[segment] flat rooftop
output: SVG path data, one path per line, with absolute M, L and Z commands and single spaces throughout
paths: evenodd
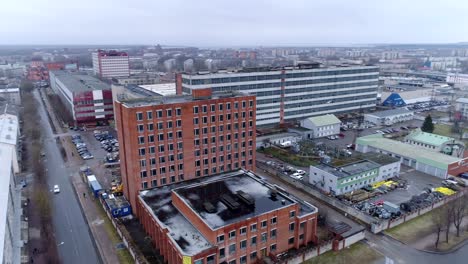
M 143 85 L 139 85 L 139 87 L 153 92 L 158 94 L 162 96 L 175 95 L 176 93 L 176 87 L 175 82 L 171 83 L 165 83 L 155 84 Z
M 4 143 L 12 145 L 16 145 L 17 141 L 18 129 L 18 120 L 17 116 L 9 114 L 0 114 L 0 143 Z
M 338 178 L 343 178 L 351 176 L 358 174 L 375 169 L 379 168 L 381 166 L 373 161 L 365 160 L 355 162 L 351 163 L 340 166 L 336 166 L 336 167 L 325 164 L 320 164 L 316 166 L 314 166 L 333 175 L 337 177 Z
M 213 246 L 172 203 L 171 196 L 173 192 L 181 198 L 211 229 L 215 229 L 293 204 L 299 204 L 300 210 L 298 216 L 317 212 L 317 208 L 291 195 L 282 192 L 253 174 L 242 170 L 241 170 L 200 178 L 151 189 L 140 192 L 140 198 L 153 212 L 159 223 L 168 228 L 171 236 L 181 249 L 189 255 L 194 255 Z M 234 210 L 229 209 L 226 204 L 226 199 L 239 207 Z M 252 202 L 250 205 L 240 199 L 237 192 L 243 191 L 243 197 Z M 213 206 L 208 214 L 206 210 L 207 202 Z M 276 193 L 276 198 L 270 197 L 272 192 Z M 233 200 L 229 200 L 222 195 L 228 195 Z
M 398 108 L 394 109 L 375 112 L 367 114 L 368 115 L 375 116 L 381 118 L 390 117 L 390 116 L 406 114 L 411 114 L 415 112 L 409 110 L 405 108 Z
M 170 104 L 183 103 L 195 101 L 215 99 L 235 97 L 240 97 L 247 96 L 248 94 L 236 91 L 227 91 L 225 92 L 213 92 L 210 97 L 196 98 L 192 97 L 192 95 L 180 95 L 158 96 L 148 97 L 119 100 L 124 106 L 129 107 L 154 106 L 155 105 Z
M 382 166 L 386 165 L 400 161 L 400 159 L 383 154 L 377 153 L 364 153 L 366 154 L 362 154 L 362 158 L 376 163 Z
M 6 224 L 8 220 L 8 213 L 7 215 L 9 201 L 10 197 L 9 191 L 10 181 L 11 179 L 10 174 L 12 170 L 12 160 L 11 149 L 4 145 L 0 145 L 0 248 L 3 248 L 0 251 L 0 258 L 3 259 L 4 255 L 4 247 L 6 228 Z
M 404 138 L 407 140 L 412 140 L 414 141 L 432 145 L 436 146 L 440 146 L 448 142 L 452 142 L 456 139 L 453 138 L 440 135 L 432 133 L 423 132 L 419 128 L 413 131 Z
M 111 88 L 110 84 L 105 83 L 94 77 L 83 73 L 63 71 L 51 71 L 56 77 L 61 82 L 72 92 L 80 92 L 98 90 L 110 90 Z
M 414 145 L 408 144 L 398 141 L 385 138 L 380 134 L 374 134 L 358 138 L 356 142 L 357 145 L 370 146 L 374 148 L 379 149 L 390 152 L 403 157 L 407 157 L 422 162 L 426 164 L 430 164 L 438 168 L 446 170 L 448 165 L 455 162 L 459 161 L 461 159 L 451 156 L 447 155 L 437 152 L 429 150 L 425 148 Z

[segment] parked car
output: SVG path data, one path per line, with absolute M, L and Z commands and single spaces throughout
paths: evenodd
M 60 192 L 60 189 L 58 185 L 54 185 L 53 190 L 54 193 L 56 194 Z

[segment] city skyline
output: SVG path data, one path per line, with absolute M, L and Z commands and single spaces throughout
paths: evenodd
M 211 47 L 218 46 L 258 46 L 357 45 L 377 43 L 387 44 L 400 43 L 456 43 L 466 41 L 463 37 L 468 34 L 468 29 L 462 27 L 468 4 L 454 0 L 442 3 L 435 1 L 394 1 L 386 3 L 364 0 L 353 2 L 336 0 L 323 3 L 301 1 L 275 2 L 261 2 L 237 1 L 233 3 L 217 3 L 207 1 L 203 3 L 182 1 L 161 2 L 144 0 L 139 0 L 135 6 L 130 6 L 124 1 L 114 1 L 104 0 L 96 3 L 86 0 L 77 3 L 52 0 L 43 5 L 41 1 L 18 0 L 20 1 L 3 3 L 0 12 L 0 24 L 9 26 L 0 27 L 1 41 L 2 45 L 35 44 L 53 45 L 58 44 L 148 44 L 165 43 L 173 45 Z M 436 18 L 442 14 L 452 14 L 441 20 Z M 111 6 L 112 12 L 107 11 Z M 42 26 L 39 31 L 37 25 Z

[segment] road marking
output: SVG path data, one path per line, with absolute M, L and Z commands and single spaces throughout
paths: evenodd
M 394 261 L 390 258 L 386 256 L 385 257 L 385 264 L 394 264 Z

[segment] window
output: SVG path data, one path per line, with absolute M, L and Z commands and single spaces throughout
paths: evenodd
M 243 264 L 247 263 L 247 257 L 245 256 L 241 256 L 240 259 L 240 263 Z
M 236 232 L 237 231 L 233 230 L 229 232 L 229 239 L 235 238 L 236 234 Z
M 143 119 L 143 113 L 142 112 L 138 112 L 137 114 L 136 112 L 136 117 L 137 121 L 142 121 Z
M 267 241 L 267 233 L 265 232 L 266 233 L 262 233 L 261 236 L 261 241 L 262 243 Z
M 149 123 L 148 125 L 147 123 L 147 130 L 149 131 L 153 131 L 154 130 L 154 126 L 153 123 Z
M 145 139 L 144 136 L 139 136 L 138 139 L 138 144 L 144 144 L 145 143 Z
M 152 187 L 156 187 L 157 185 L 157 180 L 152 180 L 151 183 Z
M 230 261 L 229 262 L 228 264 L 236 264 L 236 260 L 235 259 Z
M 156 176 L 157 172 L 157 170 L 155 169 L 151 169 L 151 176 Z M 153 187 L 157 185 L 156 182 L 156 180 L 154 180 L 153 179 L 152 184 Z
M 222 111 L 223 111 L 223 104 L 219 104 L 219 110 Z
M 181 108 L 177 108 L 176 111 L 176 116 L 181 116 L 182 112 Z
M 240 227 L 239 234 L 241 235 L 245 235 L 247 232 L 247 227 L 242 227 L 241 229 Z
M 230 110 L 231 108 L 231 103 L 227 103 L 226 106 L 227 110 Z
M 295 211 L 290 211 L 290 218 L 296 217 L 295 216 Z
M 176 127 L 181 127 L 182 125 L 182 121 L 181 120 L 177 120 L 176 123 Z
M 276 251 L 276 244 L 272 244 L 270 247 L 270 251 Z
M 158 129 L 161 130 L 163 129 L 163 122 L 158 122 L 157 125 Z
M 198 118 L 194 118 L 193 120 L 193 124 L 196 125 L 200 124 L 199 123 L 199 119 Z
M 289 230 L 290 232 L 294 231 L 295 227 L 295 223 L 290 223 L 289 226 Z
M 144 125 L 143 124 L 139 124 L 138 126 L 137 124 L 137 128 L 138 132 L 143 132 L 144 130 Z
M 147 111 L 147 119 L 150 120 L 152 119 L 152 112 L 151 111 Z
M 143 182 L 142 185 L 143 190 L 144 189 L 148 188 L 148 183 L 147 182 Z
M 163 116 L 163 111 L 161 110 L 157 110 L 157 114 L 158 118 L 162 118 Z
M 234 254 L 236 251 L 236 244 L 233 244 L 229 245 L 229 254 Z
M 266 228 L 267 226 L 267 221 L 265 220 L 261 222 L 261 228 Z
M 245 108 L 246 106 L 246 102 L 244 101 L 242 101 L 242 108 Z
M 173 125 L 172 121 L 168 121 L 167 124 L 167 128 L 172 128 L 173 126 Z
M 255 232 L 257 229 L 257 224 L 252 224 L 250 227 L 250 231 L 253 232 Z
M 258 237 L 254 236 L 252 237 L 251 238 L 251 246 L 255 246 L 257 243 L 257 238 Z
M 202 108 L 203 113 L 206 113 L 207 111 L 207 106 L 205 105 L 203 105 Z
M 171 117 L 172 115 L 172 110 L 171 109 L 167 109 L 166 111 L 167 113 L 167 117 Z
M 139 150 L 139 154 L 140 156 L 144 156 L 146 153 L 146 152 L 145 148 L 140 148 Z
M 277 222 L 277 217 L 273 217 L 271 220 L 271 224 L 276 224 Z
M 146 178 L 147 176 L 147 172 L 145 171 L 141 171 L 140 174 L 141 179 L 142 178 Z
M 221 259 L 225 257 L 225 248 L 221 248 L 219 251 L 219 256 Z
M 161 185 L 165 185 L 166 183 L 166 178 L 161 178 L 160 182 L 161 180 Z
M 194 114 L 198 114 L 199 113 L 199 109 L 198 106 L 194 106 L 193 108 L 193 112 Z
M 164 139 L 164 134 L 158 134 L 158 139 L 159 141 L 163 141 Z
M 215 106 L 213 103 L 211 106 L 210 104 L 211 110 L 213 113 L 215 110 Z
M 150 158 L 150 165 L 155 165 L 156 163 L 156 159 L 154 158 Z M 153 148 L 154 150 L 154 147 Z
M 304 238 L 304 234 L 300 234 L 299 236 L 299 240 L 303 240 Z
M 145 166 L 146 168 L 146 160 L 140 160 L 140 167 L 144 168 Z
M 182 138 L 182 131 L 177 131 L 177 138 Z
M 288 244 L 294 244 L 294 237 L 292 237 L 288 239 Z
M 301 222 L 300 224 L 300 228 L 301 230 L 304 229 L 306 222 Z
M 252 252 L 250 255 L 250 260 L 256 260 L 257 258 L 257 252 L 255 251 L 256 252 Z
M 240 242 L 240 248 L 241 250 L 246 248 L 247 246 L 247 240 L 244 240 Z
M 164 149 L 164 145 L 161 145 L 158 147 L 159 151 L 160 152 L 164 152 L 165 148 Z
M 277 230 L 275 229 L 274 229 L 270 231 L 270 238 L 274 239 L 275 237 L 276 239 L 277 234 Z
M 203 259 L 198 259 L 200 260 L 196 260 L 195 259 L 194 264 L 203 264 Z

